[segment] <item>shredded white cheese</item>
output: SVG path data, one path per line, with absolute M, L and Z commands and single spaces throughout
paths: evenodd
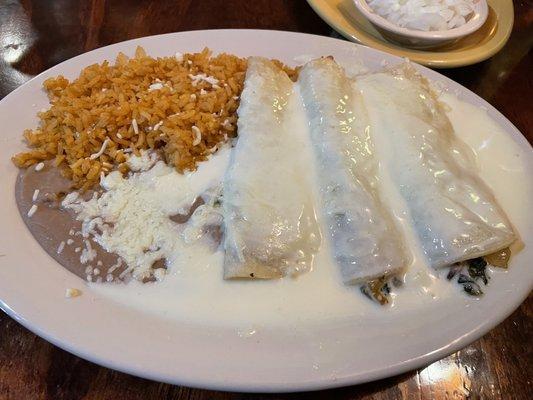
M 202 73 L 195 75 L 189 74 L 189 78 L 191 79 L 192 83 L 193 86 L 197 86 L 197 85 L 200 81 L 204 81 L 212 85 L 217 85 L 220 81 L 214 77 Z
M 35 171 L 41 171 L 44 167 L 44 163 L 42 162 L 38 162 L 40 163 L 36 164 L 35 169 Z
M 160 90 L 165 86 L 162 83 L 158 82 L 151 84 L 148 89 L 148 91 Z
M 57 250 L 57 254 L 61 254 L 63 251 L 65 247 L 65 241 L 61 241 L 59 245 Z
M 127 268 L 119 274 L 119 278 L 122 279 L 128 274 L 134 271 L 134 268 L 130 267 Z
M 135 172 L 125 179 L 119 171 L 113 171 L 100 182 L 105 191 L 86 201 L 82 198 L 73 196 L 64 200 L 62 206 L 75 212 L 78 220 L 82 221 L 82 232 L 103 247 L 106 251 L 117 254 L 119 258 L 116 265 L 110 268 L 105 274 L 110 274 L 125 261 L 126 267 L 119 275 L 123 277 L 131 273 L 134 278 L 141 279 L 154 273 L 152 267 L 155 262 L 164 259 L 173 259 L 179 255 L 184 244 L 180 239 L 179 229 L 184 229 L 173 222 L 169 217 L 173 215 L 186 213 L 191 205 L 198 196 L 213 185 L 211 173 L 200 165 L 193 179 L 189 179 L 189 174 L 181 174 L 161 161 L 152 165 L 152 155 L 142 153 L 141 157 L 130 157 L 129 164 L 141 166 L 145 163 L 152 166 L 148 171 Z M 218 168 L 225 169 L 229 158 L 229 147 L 226 152 L 219 152 L 209 161 L 218 164 Z M 94 259 L 89 239 L 85 239 L 85 248 L 79 260 L 86 263 Z
M 158 160 L 157 153 L 143 150 L 140 152 L 140 156 L 130 156 L 127 163 L 131 171 L 136 172 L 149 170 Z M 114 179 L 111 177 L 105 182 L 109 183 L 110 179 Z
M 93 249 L 91 244 L 89 240 L 85 238 L 84 242 L 85 246 L 82 250 L 80 257 L 80 261 L 82 264 L 86 264 L 86 263 L 95 259 L 97 255 L 97 251 Z
M 154 276 L 158 282 L 163 280 L 166 273 L 166 270 L 162 268 L 157 268 L 159 269 L 154 270 Z
M 91 154 L 89 158 L 93 160 L 98 158 L 104 153 L 109 142 L 110 141 L 109 138 L 106 138 L 103 143 L 100 149 L 97 153 Z
M 201 143 L 202 135 L 201 131 L 197 126 L 193 125 L 192 128 L 193 134 L 194 132 L 195 137 L 192 143 L 193 146 L 196 146 Z
M 135 133 L 135 134 L 139 134 L 139 131 L 138 124 L 135 118 L 133 119 L 132 120 L 132 126 Z
M 34 204 L 33 204 L 27 214 L 28 217 L 30 218 L 34 215 L 38 208 L 38 206 Z
M 37 199 L 39 195 L 40 190 L 39 189 L 35 189 L 32 197 L 32 201 L 35 202 Z
M 68 205 L 76 201 L 79 197 L 79 193 L 77 192 L 72 192 L 66 195 L 62 203 L 64 205 Z M 70 235 L 74 235 L 75 233 L 73 229 L 72 228 L 69 232 Z
M 114 272 L 117 269 L 122 266 L 122 259 L 119 258 L 116 263 L 109 268 L 107 272 L 110 274 Z

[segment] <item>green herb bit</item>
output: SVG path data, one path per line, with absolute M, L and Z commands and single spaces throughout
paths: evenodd
M 476 279 L 480 278 L 486 286 L 488 282 L 488 278 L 486 274 L 486 270 L 487 262 L 483 258 L 479 257 L 468 261 L 468 272 L 471 278 Z
M 470 277 L 466 275 L 462 274 L 460 274 L 458 279 L 458 283 L 463 285 L 463 288 L 466 293 L 473 296 L 479 296 L 483 295 L 483 292 L 478 284 Z

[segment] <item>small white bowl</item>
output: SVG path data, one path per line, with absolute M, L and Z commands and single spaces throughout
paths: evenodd
M 478 0 L 474 5 L 474 13 L 465 24 L 459 27 L 448 30 L 440 31 L 424 31 L 405 28 L 396 25 L 374 12 L 365 0 L 353 0 L 357 9 L 368 19 L 383 36 L 390 40 L 409 47 L 422 49 L 436 47 L 453 42 L 474 32 L 480 28 L 485 22 L 488 16 L 488 6 L 486 0 Z

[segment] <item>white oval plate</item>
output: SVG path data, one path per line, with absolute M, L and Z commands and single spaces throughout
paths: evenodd
M 0 195 L 0 304 L 3 310 L 33 332 L 64 349 L 101 365 L 143 377 L 175 384 L 223 390 L 264 392 L 309 390 L 354 384 L 386 377 L 422 366 L 458 350 L 481 336 L 498 324 L 520 305 L 533 286 L 533 277 L 527 261 L 533 258 L 533 222 L 531 213 L 518 225 L 526 248 L 514 258 L 509 271 L 492 280 L 482 300 L 468 300 L 466 307 L 464 299 L 438 302 L 406 314 L 401 319 L 389 317 L 385 310 L 382 318 L 360 321 L 356 319 L 331 320 L 299 325 L 288 322 L 287 327 L 266 326 L 253 336 L 243 338 L 231 327 L 224 327 L 206 320 L 201 323 L 180 322 L 153 316 L 116 303 L 91 290 L 84 282 L 53 261 L 33 239 L 19 215 L 14 198 L 14 186 L 17 170 L 10 161 L 11 156 L 24 148 L 21 138 L 22 130 L 36 124 L 35 112 L 49 104 L 41 86 L 46 78 L 60 74 L 75 78 L 83 67 L 106 59 L 113 60 L 119 51 L 132 55 L 137 45 L 142 45 L 151 56 L 170 55 L 177 51 L 198 51 L 207 46 L 215 52 L 227 52 L 243 56 L 257 55 L 275 58 L 295 65 L 294 57 L 301 55 L 332 55 L 341 62 L 348 63 L 362 60 L 371 68 L 379 68 L 383 60 L 393 64 L 403 60 L 398 57 L 336 39 L 295 33 L 254 30 L 218 30 L 175 33 L 132 40 L 91 51 L 53 67 L 16 90 L 0 102 L 0 125 L 2 129 L 0 152 L 0 169 L 2 184 Z M 533 174 L 531 146 L 515 127 L 489 104 L 458 84 L 424 67 L 418 67 L 425 76 L 442 84 L 468 102 L 483 107 L 517 145 L 515 151 L 529 176 Z M 84 295 L 74 299 L 65 299 L 64 294 L 67 287 L 83 287 Z M 532 182 L 524 181 L 528 191 Z M 526 198 L 522 207 L 528 207 Z

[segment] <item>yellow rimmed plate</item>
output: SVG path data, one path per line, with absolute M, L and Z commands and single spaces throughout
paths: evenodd
M 356 8 L 352 0 L 307 0 L 316 13 L 333 28 L 348 39 L 395 55 L 408 58 L 415 62 L 435 68 L 448 68 L 469 65 L 482 61 L 494 55 L 505 45 L 511 33 L 514 20 L 514 13 L 512 0 L 488 0 L 489 10 L 489 15 L 484 25 L 476 32 L 456 42 L 437 49 L 427 50 L 410 49 L 387 41 Z

